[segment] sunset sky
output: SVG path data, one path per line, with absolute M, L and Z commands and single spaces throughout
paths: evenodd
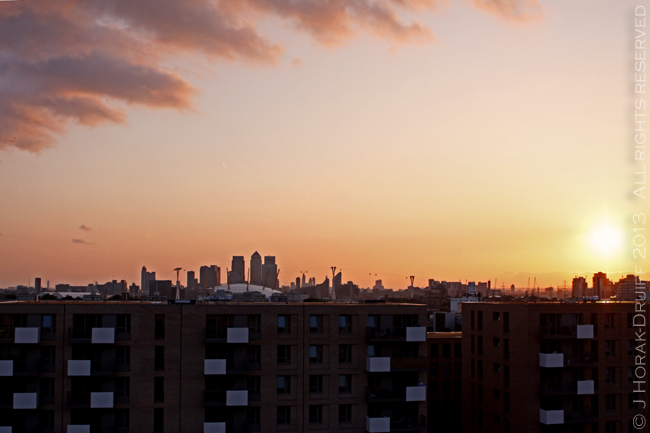
M 430 278 L 451 281 L 493 281 L 525 287 L 529 277 L 545 287 L 604 270 L 613 279 L 632 272 L 631 215 L 644 210 L 642 201 L 633 200 L 632 128 L 633 2 L 594 0 L 349 0 L 96 1 L 28 1 L 0 3 L 0 287 L 32 283 L 34 278 L 80 285 L 115 279 L 138 283 L 143 264 L 163 279 L 175 279 L 174 267 L 197 271 L 201 265 L 219 265 L 224 273 L 234 255 L 276 255 L 282 284 L 287 284 L 305 270 L 320 283 L 334 265 L 343 270 L 343 279 L 367 287 L 382 278 L 386 287 L 405 288 L 411 274 L 421 286 Z M 604 253 L 591 244 L 592 233 L 606 224 L 623 237 L 620 246 Z

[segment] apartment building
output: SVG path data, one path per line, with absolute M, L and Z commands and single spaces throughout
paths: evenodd
M 633 421 L 635 415 L 648 416 L 648 409 L 633 400 L 647 398 L 647 382 L 635 384 L 635 372 L 647 372 L 647 357 L 643 358 L 640 370 L 636 370 L 635 356 L 640 354 L 635 348 L 644 342 L 635 342 L 635 331 L 646 331 L 635 327 L 635 323 L 648 323 L 646 311 L 635 320 L 635 303 L 479 303 L 463 305 L 463 431 L 467 433 L 491 432 L 572 433 L 636 433 L 648 430 L 636 430 Z M 645 394 L 634 394 L 634 389 L 646 389 Z
M 353 432 L 426 431 L 426 306 L 408 304 L 270 303 L 158 305 L 132 302 L 18 302 L 0 304 L 0 432 L 82 433 L 173 432 L 285 432 L 332 431 Z
M 427 365 L 428 363 L 427 404 L 428 408 L 427 423 L 429 433 L 443 432 L 448 433 L 460 433 L 462 426 L 462 332 L 429 332 L 427 336 L 428 356 Z

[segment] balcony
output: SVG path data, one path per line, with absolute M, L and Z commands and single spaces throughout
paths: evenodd
M 224 422 L 212 422 L 210 423 L 206 422 L 205 424 L 204 422 L 204 427 L 203 432 L 206 433 L 226 433 L 226 423 Z
M 68 376 L 91 376 L 91 360 L 68 360 Z
M 248 390 L 230 390 L 226 392 L 226 406 L 248 406 Z
M 547 425 L 564 424 L 564 410 L 546 410 L 540 409 L 540 422 Z
M 564 423 L 581 423 L 594 421 L 598 415 L 597 411 L 590 408 L 584 408 L 580 410 L 566 411 L 564 414 Z
M 418 417 L 409 417 L 395 416 L 391 417 L 390 432 L 407 432 L 426 431 L 426 418 L 423 414 Z
M 38 344 L 40 341 L 40 328 L 36 327 L 16 327 L 14 331 L 14 343 L 19 344 Z
M 37 376 L 42 369 L 42 366 L 40 360 L 19 360 L 13 362 L 13 376 Z
M 576 354 L 569 354 L 564 357 L 564 365 L 567 367 L 573 366 L 574 367 L 580 367 L 593 365 L 598 362 L 598 358 L 597 353 L 589 352 L 584 353 Z
M 13 409 L 36 409 L 38 406 L 38 393 L 13 393 Z
M 539 356 L 539 363 L 540 367 L 549 368 L 555 368 L 564 366 L 564 355 L 561 353 L 554 353 L 550 354 L 540 353 Z
M 115 340 L 115 328 L 92 328 L 91 341 L 92 344 L 114 344 Z
M 367 361 L 366 364 L 368 372 L 391 372 L 391 357 L 367 357 Z
M 69 391 L 67 394 L 67 406 L 70 408 L 90 408 L 90 392 L 73 392 Z
M 373 418 L 366 416 L 366 431 L 372 433 L 389 432 L 391 431 L 390 426 L 390 417 L 385 417 Z
M 595 385 L 593 380 L 584 380 L 582 381 L 578 381 L 577 384 L 577 394 L 580 395 L 593 395 L 595 391 Z
M 85 344 L 89 343 L 96 344 L 114 344 L 116 337 L 115 328 L 94 328 L 85 327 L 81 328 L 69 328 L 69 342 L 75 344 L 83 343 Z M 130 334 L 122 333 L 118 335 L 122 337 L 127 336 L 126 339 L 130 338 Z
M 249 343 L 249 328 L 227 328 L 227 343 Z
M 0 426 L 0 433 L 12 433 L 12 427 L 10 426 Z
M 204 359 L 204 375 L 226 375 L 226 359 Z
M 370 327 L 366 328 L 367 338 L 368 341 L 375 341 L 379 342 L 384 341 L 396 341 L 401 342 L 405 341 L 410 342 L 426 342 L 426 327 L 413 326 L 415 327 L 388 327 L 384 328 L 374 327 Z
M 588 325 L 577 325 L 555 326 L 540 326 L 540 337 L 546 339 L 589 339 L 594 338 L 594 326 L 590 324 Z
M 114 392 L 90 392 L 90 408 L 114 408 Z
M 68 425 L 67 428 L 67 433 L 90 433 L 90 425 Z
M 426 401 L 426 386 L 414 386 L 410 387 L 406 387 L 391 390 L 385 389 L 372 390 L 368 389 L 366 391 L 366 395 L 368 403 L 389 402 L 425 401 Z
M 13 375 L 13 367 L 14 361 L 12 360 L 0 360 L 0 377 L 14 376 Z

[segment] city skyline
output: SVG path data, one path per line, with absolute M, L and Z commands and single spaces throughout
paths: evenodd
M 421 286 L 430 278 L 451 281 L 495 281 L 524 288 L 529 277 L 545 288 L 601 271 L 613 280 L 634 272 L 631 251 L 634 177 L 630 157 L 630 43 L 634 6 L 604 1 L 581 2 L 545 1 L 456 2 L 443 6 L 433 1 L 381 1 L 366 9 L 282 9 L 274 2 L 230 1 L 231 10 L 212 9 L 206 1 L 188 5 L 164 1 L 155 15 L 136 2 L 110 8 L 37 6 L 30 2 L 0 2 L 0 50 L 13 65 L 0 71 L 0 176 L 0 287 L 25 284 L 36 277 L 59 282 L 118 280 L 138 281 L 142 265 L 175 282 L 175 267 L 198 271 L 206 263 L 221 266 L 223 282 L 232 256 L 257 251 L 277 257 L 281 284 L 288 284 L 304 270 L 321 282 L 333 264 L 343 271 L 343 279 L 370 288 L 378 278 L 388 287 L 407 288 L 411 274 Z M 609 231 L 622 240 L 602 253 L 592 243 L 593 234 Z M 192 29 L 173 17 L 185 14 L 195 21 Z M 20 29 L 38 29 L 24 39 Z

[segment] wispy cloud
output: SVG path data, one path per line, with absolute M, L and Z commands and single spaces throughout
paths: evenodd
M 152 108 L 190 109 L 197 90 L 183 77 L 165 67 L 162 61 L 176 55 L 198 54 L 217 61 L 242 61 L 246 63 L 269 65 L 276 64 L 285 49 L 259 33 L 257 22 L 270 15 L 278 17 L 299 31 L 308 34 L 322 45 L 341 45 L 362 31 L 397 44 L 427 43 L 435 38 L 432 29 L 418 20 L 404 22 L 399 13 L 419 13 L 437 8 L 445 3 L 441 0 L 224 0 L 216 2 L 209 0 L 182 1 L 158 0 L 154 3 L 139 1 L 62 0 L 54 2 L 24 0 L 17 2 L 3 2 L 0 6 L 0 149 L 18 148 L 35 153 L 54 145 L 58 136 L 65 132 L 70 122 L 93 126 L 106 122 L 121 123 L 126 120 L 125 105 Z M 539 16 L 542 7 L 534 0 L 471 0 L 476 7 L 502 17 L 519 21 Z
M 72 243 L 77 244 L 90 245 L 94 245 L 94 243 L 85 241 L 86 240 L 80 239 L 72 239 Z
M 87 231 L 91 231 L 92 229 L 91 227 L 87 226 L 84 224 L 82 224 L 79 228 L 80 230 Z

